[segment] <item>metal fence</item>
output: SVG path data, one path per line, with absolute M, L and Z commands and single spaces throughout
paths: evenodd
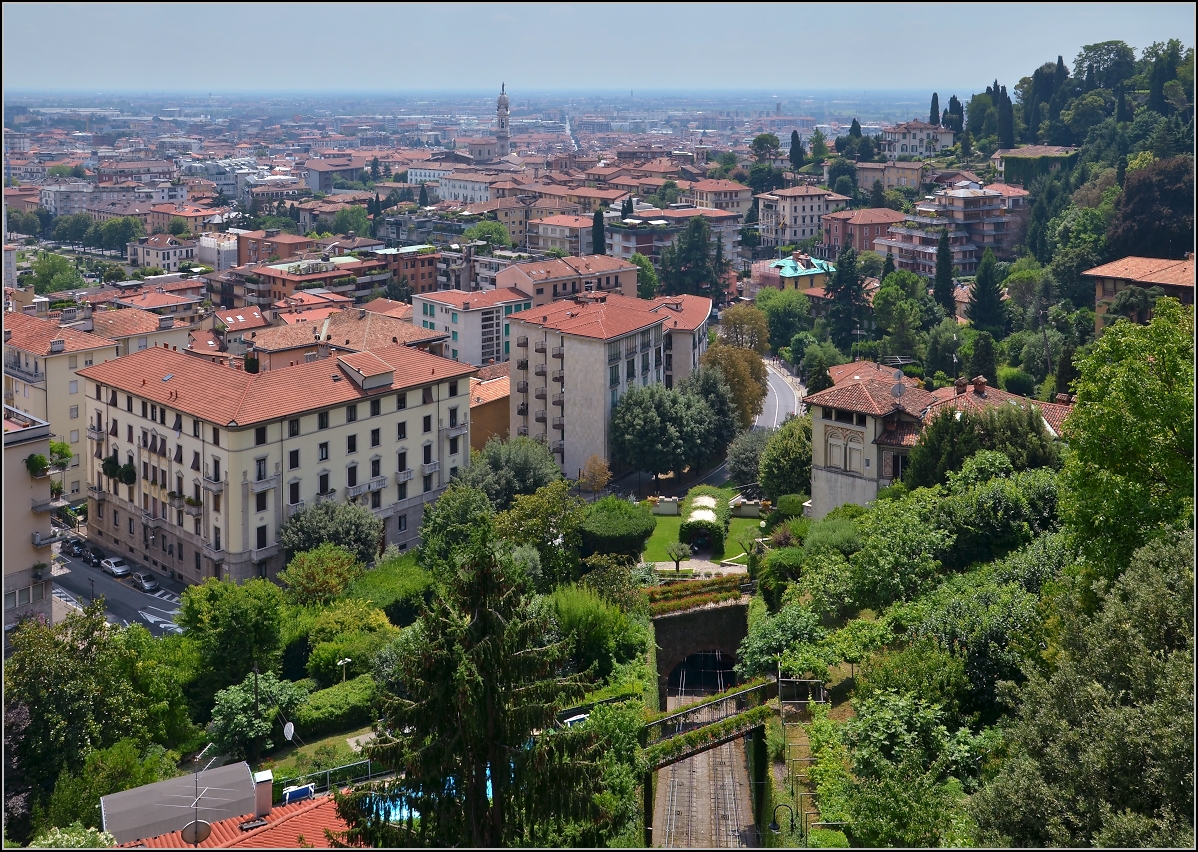
M 282 801 L 284 787 L 301 786 L 314 783 L 314 791 L 318 793 L 326 792 L 334 786 L 347 786 L 390 775 L 391 771 L 375 764 L 370 759 L 361 761 L 292 778 L 276 778 L 273 783 L 273 801 L 276 805 Z
M 647 724 L 644 729 L 644 746 L 650 746 L 690 730 L 707 726 L 761 705 L 771 698 L 775 683 L 766 682 L 708 702 L 699 703 Z

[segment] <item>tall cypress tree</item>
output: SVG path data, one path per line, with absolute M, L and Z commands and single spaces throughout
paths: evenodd
M 998 283 L 995 258 L 991 249 L 987 248 L 978 267 L 969 302 L 966 309 L 966 316 L 976 328 L 993 332 L 1000 331 L 1003 325 L 1001 299 L 1001 289 Z
M 592 250 L 593 254 L 602 255 L 606 254 L 604 224 L 602 210 L 596 209 L 593 216 L 592 233 Z
M 826 292 L 831 302 L 828 309 L 830 331 L 835 345 L 843 351 L 849 351 L 856 338 L 855 332 L 868 306 L 858 273 L 857 254 L 852 246 L 846 244 L 836 261 L 836 272 L 826 286 Z
M 805 153 L 797 130 L 792 130 L 790 142 L 789 157 L 790 164 L 796 169 L 800 169 L 804 164 L 805 160 Z
M 856 138 L 858 139 L 862 137 L 862 132 L 860 124 L 856 117 L 852 121 L 849 132 L 850 138 Z
M 880 180 L 875 180 L 871 189 L 869 206 L 872 208 L 881 208 L 885 206 L 885 199 L 883 186 Z
M 931 100 L 929 115 L 929 124 L 936 125 L 940 123 L 941 114 L 939 106 L 938 92 L 933 92 Z
M 419 192 L 418 203 L 420 207 L 425 207 L 429 205 L 429 199 L 427 190 L 425 184 L 421 183 Z
M 888 249 L 884 262 L 881 275 L 881 280 L 884 282 L 888 275 L 894 272 L 896 268 L 894 260 L 893 253 Z
M 937 250 L 936 268 L 933 293 L 935 301 L 942 306 L 949 317 L 956 316 L 956 306 L 954 296 L 953 267 L 949 236 L 947 229 L 943 229 L 940 234 Z
M 981 331 L 974 340 L 973 351 L 969 364 L 973 377 L 984 376 L 990 385 L 997 386 L 997 377 L 996 360 L 993 336 L 987 331 Z

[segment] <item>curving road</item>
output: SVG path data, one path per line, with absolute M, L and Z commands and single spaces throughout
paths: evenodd
M 788 416 L 802 413 L 803 407 L 801 400 L 804 390 L 798 379 L 790 377 L 783 371 L 773 366 L 770 362 L 766 361 L 768 389 L 762 412 L 756 419 L 754 424 L 755 428 L 775 428 L 781 425 Z

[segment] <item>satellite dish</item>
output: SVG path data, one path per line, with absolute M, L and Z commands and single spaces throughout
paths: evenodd
M 185 843 L 194 845 L 204 841 L 210 836 L 212 828 L 210 823 L 204 820 L 196 820 L 187 824 L 181 831 L 181 838 Z
M 895 371 L 893 378 L 897 382 L 902 382 L 904 378 L 904 374 L 901 369 Z
M 287 741 L 291 741 L 294 735 L 294 724 L 290 722 L 285 724 L 283 732 L 284 736 Z
M 898 400 L 905 392 L 906 386 L 900 382 L 894 385 L 891 390 L 891 395 Z

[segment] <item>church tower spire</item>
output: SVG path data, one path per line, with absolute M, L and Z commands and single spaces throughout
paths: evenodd
M 511 151 L 509 120 L 509 101 L 505 91 L 505 83 L 501 83 L 501 93 L 497 102 L 497 123 L 495 136 L 497 144 L 497 156 L 502 157 L 508 155 Z

